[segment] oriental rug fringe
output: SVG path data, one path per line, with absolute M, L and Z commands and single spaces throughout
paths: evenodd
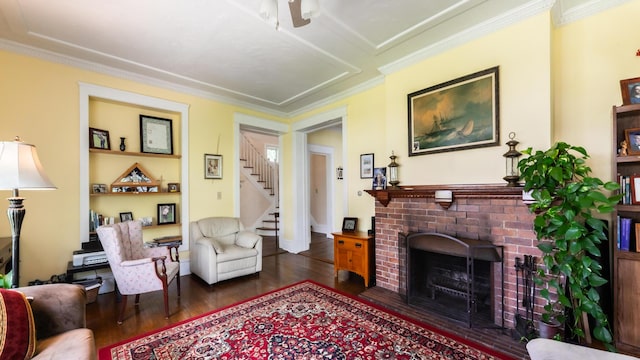
M 124 360 L 143 359 L 147 360 L 190 359 L 487 359 L 512 359 L 493 350 L 435 329 L 357 298 L 336 291 L 311 281 L 304 281 L 180 323 L 175 325 L 100 349 L 99 360 Z

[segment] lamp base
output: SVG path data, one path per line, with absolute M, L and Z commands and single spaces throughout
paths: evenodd
M 20 246 L 19 248 L 20 233 L 22 224 L 26 211 L 24 208 L 23 202 L 24 198 L 17 196 L 8 198 L 10 205 L 7 212 L 12 231 L 12 283 L 11 287 L 15 288 L 19 286 L 19 263 L 20 259 L 19 254 Z M 17 191 L 14 191 L 14 195 L 17 195 Z
M 520 179 L 520 177 L 516 175 L 511 175 L 503 177 L 504 180 L 507 181 L 507 187 L 514 187 L 518 186 L 518 182 Z

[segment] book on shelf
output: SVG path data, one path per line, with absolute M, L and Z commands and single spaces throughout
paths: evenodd
M 619 249 L 622 250 L 627 251 L 630 249 L 631 231 L 631 227 L 632 219 L 622 217 L 624 218 L 620 218 L 620 242 Z
M 635 250 L 636 252 L 640 252 L 640 223 L 636 223 L 635 226 Z

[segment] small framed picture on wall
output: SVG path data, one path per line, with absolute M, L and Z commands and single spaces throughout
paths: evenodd
M 204 167 L 205 179 L 222 179 L 222 155 L 214 154 L 204 154 Z

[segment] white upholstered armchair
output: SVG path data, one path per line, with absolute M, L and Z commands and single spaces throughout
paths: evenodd
M 190 266 L 193 273 L 211 285 L 220 281 L 240 276 L 258 273 L 262 270 L 262 237 L 252 232 L 245 230 L 239 219 L 230 217 L 209 217 L 190 223 Z
M 122 297 L 118 319 L 118 324 L 122 323 L 128 295 L 136 295 L 135 304 L 138 305 L 140 294 L 161 290 L 163 290 L 165 317 L 169 318 L 168 295 L 168 286 L 175 278 L 177 285 L 177 293 L 180 297 L 180 265 L 177 256 L 174 260 L 168 247 L 162 247 L 148 248 L 144 246 L 142 234 L 141 221 L 127 221 L 120 223 L 98 227 L 97 232 L 100 240 L 108 259 L 118 290 Z

